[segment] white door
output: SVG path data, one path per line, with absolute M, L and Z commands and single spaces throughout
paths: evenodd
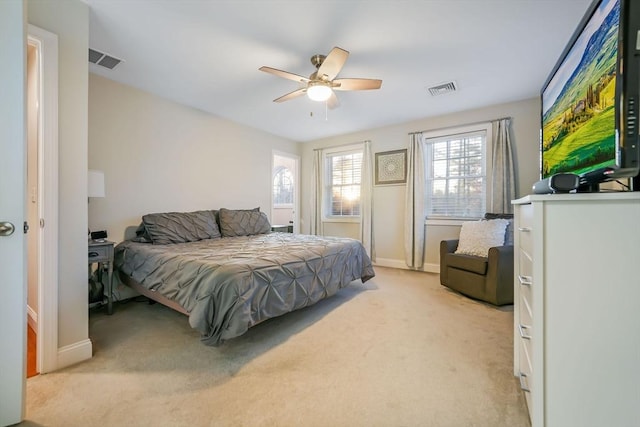
M 23 232 L 23 223 L 25 216 L 25 194 L 26 86 L 26 3 L 22 0 L 2 0 L 0 4 L 0 75 L 0 338 L 0 414 L 0 427 L 20 422 L 23 418 L 26 375 L 25 353 L 26 349 L 26 325 L 25 240 Z M 12 226 L 15 230 L 11 233 Z
M 272 225 L 281 226 L 290 226 L 295 234 L 299 232 L 299 169 L 299 156 L 282 152 L 274 151 L 272 157 L 272 194 L 271 221 Z

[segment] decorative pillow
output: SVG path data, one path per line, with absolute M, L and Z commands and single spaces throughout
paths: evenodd
M 491 220 L 485 220 L 464 222 L 461 229 L 459 241 L 455 253 L 460 254 L 473 255 L 483 257 L 488 257 L 489 248 L 504 245 L 506 228 L 508 224 L 508 220 L 504 219 L 495 219 Z
M 154 244 L 161 244 L 182 243 L 222 237 L 216 220 L 215 211 L 209 210 L 204 211 L 156 213 L 144 215 L 142 219 L 146 232 Z
M 136 233 L 136 237 L 132 238 L 131 240 L 136 242 L 147 243 L 152 243 L 152 239 L 151 238 L 147 232 L 145 226 L 143 222 L 141 222 L 139 226 L 137 228 L 135 232 Z
M 245 236 L 259 234 L 270 233 L 271 227 L 266 214 L 257 210 L 232 210 L 221 208 L 219 211 L 220 228 L 223 236 L 226 237 Z
M 513 214 L 505 213 L 485 213 L 484 220 L 499 219 L 505 219 L 509 221 L 506 228 L 504 245 L 514 246 L 513 218 Z

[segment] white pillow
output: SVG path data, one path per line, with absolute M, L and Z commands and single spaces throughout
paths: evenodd
M 460 254 L 473 255 L 483 257 L 487 257 L 489 248 L 504 245 L 505 235 L 505 231 L 509 221 L 505 219 L 495 219 L 491 220 L 471 221 L 463 223 L 460 234 L 458 245 L 455 253 Z

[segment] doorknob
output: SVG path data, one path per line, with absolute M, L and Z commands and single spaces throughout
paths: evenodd
M 13 224 L 9 222 L 0 222 L 0 236 L 9 236 L 14 233 L 15 228 Z

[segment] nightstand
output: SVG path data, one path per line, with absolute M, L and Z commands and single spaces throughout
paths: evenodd
M 112 296 L 114 249 L 114 242 L 103 240 L 105 241 L 88 240 L 88 254 L 89 274 L 91 274 L 91 264 L 98 263 L 98 268 L 97 272 L 99 281 L 103 284 L 103 272 L 106 266 L 108 272 L 107 277 L 106 289 L 107 303 L 107 313 L 112 315 Z
M 272 231 L 277 232 L 285 232 L 292 233 L 293 231 L 293 226 L 291 225 L 272 225 L 271 228 Z

